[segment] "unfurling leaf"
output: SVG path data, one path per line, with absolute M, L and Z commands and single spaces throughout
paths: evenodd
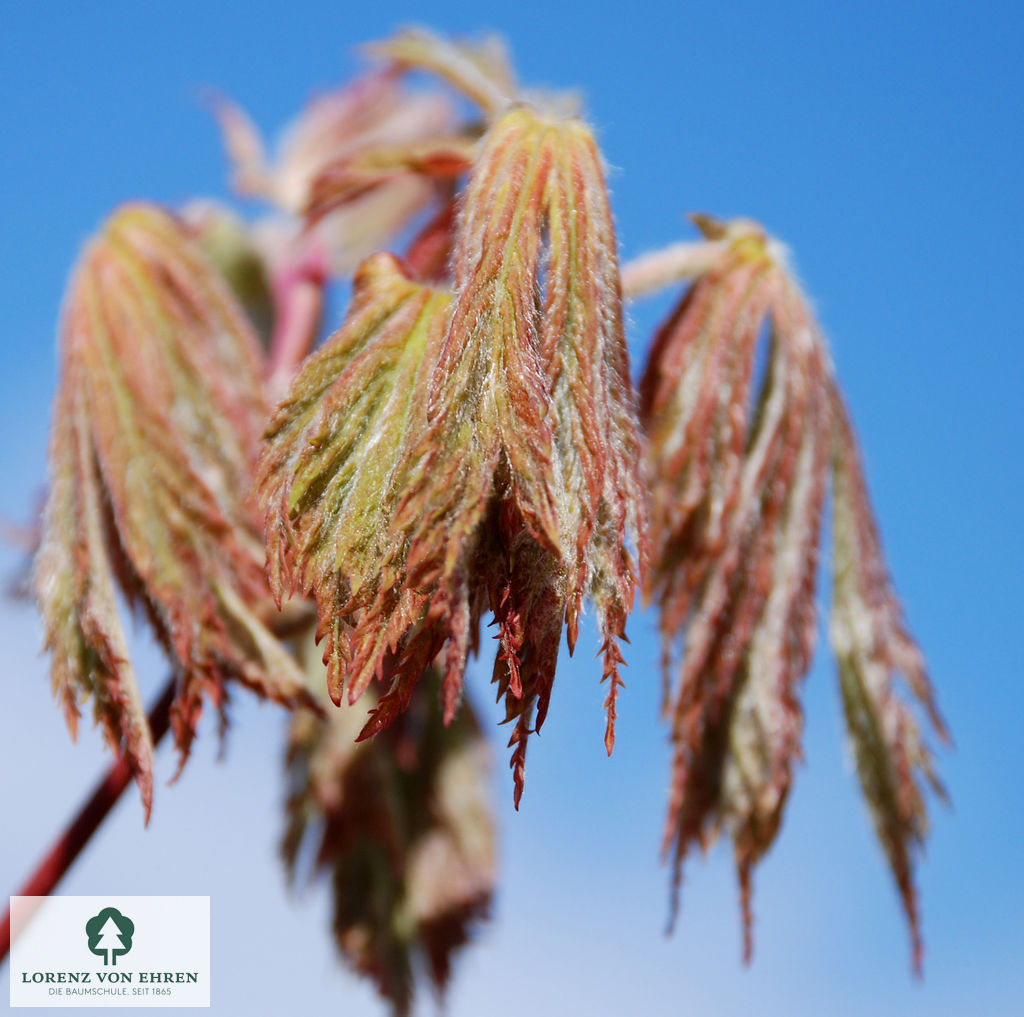
M 741 219 L 728 224 L 698 217 L 707 244 L 679 250 L 674 258 L 695 281 L 659 332 L 641 386 L 641 415 L 648 434 L 652 541 L 655 553 L 647 594 L 659 602 L 666 674 L 666 710 L 671 719 L 674 748 L 673 780 L 664 846 L 673 856 L 673 907 L 675 911 L 683 859 L 694 843 L 707 847 L 723 828 L 733 841 L 742 890 L 746 956 L 751 955 L 751 870 L 775 840 L 791 783 L 793 762 L 800 757 L 801 712 L 798 687 L 809 667 L 816 634 L 815 592 L 822 514 L 833 444 L 833 380 L 824 341 L 778 247 L 756 224 Z M 769 326 L 766 373 L 759 391 L 754 391 L 754 367 L 763 326 Z M 669 689 L 672 656 L 680 638 L 683 644 L 674 691 Z
M 122 747 L 136 774 L 148 812 L 151 800 L 152 751 L 114 600 L 115 578 L 129 600 L 144 608 L 179 677 L 171 718 L 182 758 L 186 757 L 205 694 L 222 706 L 225 679 L 236 679 L 261 694 L 290 705 L 305 697 L 301 676 L 290 655 L 259 619 L 269 597 L 262 569 L 263 552 L 247 496 L 264 411 L 259 344 L 225 283 L 214 273 L 180 221 L 153 206 L 130 205 L 117 212 L 84 252 L 73 277 L 64 315 L 61 340 L 62 375 L 51 440 L 52 484 L 35 578 L 57 692 L 70 719 L 88 695 L 112 745 Z
M 623 333 L 615 238 L 599 155 L 589 130 L 581 121 L 553 119 L 523 108 L 510 111 L 494 124 L 467 187 L 454 258 L 457 300 L 446 346 L 435 372 L 428 411 L 432 418 L 402 522 L 417 520 L 410 528 L 410 572 L 442 587 L 481 552 L 508 676 L 495 675 L 505 691 L 507 712 L 519 718 L 512 738 L 518 755 L 524 751 L 534 701 L 539 729 L 547 710 L 563 617 L 571 650 L 575 643 L 583 597 L 591 596 L 597 608 L 608 684 L 606 745 L 612 751 L 619 656 L 618 646 L 632 602 L 634 575 L 627 544 L 633 541 L 644 555 L 644 499 L 638 476 L 639 450 Z M 432 527 L 425 505 L 444 507 L 435 516 L 447 525 Z M 498 508 L 483 516 L 488 500 Z
M 268 558 L 272 590 L 278 601 L 298 590 L 317 595 L 331 697 L 339 703 L 352 664 L 347 637 L 354 611 L 373 597 L 379 560 L 390 545 L 389 525 L 398 494 L 396 473 L 407 432 L 414 426 L 424 398 L 424 363 L 430 348 L 436 350 L 446 327 L 451 295 L 413 281 L 398 260 L 383 253 L 365 261 L 354 278 L 352 303 L 344 325 L 307 361 L 269 426 L 257 484 L 266 513 Z M 364 673 L 357 669 L 350 681 L 350 698 L 357 699 L 372 676 L 372 668 Z M 380 646 L 387 647 L 389 632 L 379 632 Z M 421 661 L 421 669 L 429 664 L 432 654 Z
M 290 782 L 283 852 L 291 879 L 301 875 L 303 858 L 311 859 L 310 879 L 320 871 L 332 876 L 334 932 L 339 950 L 356 971 L 371 977 L 398 1015 L 409 1013 L 414 993 L 416 968 L 424 962 L 432 985 L 441 993 L 447 984 L 454 952 L 468 941 L 477 923 L 488 916 L 495 879 L 494 825 L 488 801 L 489 756 L 475 716 L 467 704 L 452 724 L 444 725 L 438 700 L 439 676 L 435 670 L 421 677 L 405 713 L 375 739 L 356 743 L 354 737 L 376 695 L 372 689 L 359 705 L 331 712 L 329 721 L 300 710 L 293 719 L 287 760 Z
M 425 140 L 416 139 L 404 144 L 362 152 L 338 159 L 327 165 L 312 181 L 305 210 L 306 216 L 315 221 L 333 211 L 347 206 L 388 183 L 415 176 L 442 180 L 456 178 L 468 170 L 475 155 L 475 142 L 471 139 L 459 135 Z
M 264 199 L 297 217 L 312 209 L 320 220 L 317 227 L 336 271 L 350 272 L 361 260 L 387 244 L 435 196 L 431 177 L 457 171 L 464 141 L 454 130 L 455 115 L 450 102 L 438 94 L 414 93 L 404 89 L 395 70 L 369 72 L 351 84 L 317 97 L 284 135 L 276 162 L 269 165 L 260 133 L 241 109 L 222 97 L 214 103 L 234 172 L 234 185 L 239 192 Z
M 310 588 L 317 594 L 335 698 L 347 671 L 351 700 L 376 676 L 391 682 L 363 736 L 384 728 L 407 703 L 416 678 L 443 648 L 445 718 L 455 715 L 469 653 L 476 647 L 479 619 L 489 606 L 499 626 L 500 653 L 495 674 L 513 730 L 516 801 L 521 794 L 526 736 L 544 720 L 564 624 L 572 647 L 584 597 L 597 605 L 609 689 L 607 746 L 611 750 L 620 650 L 635 583 L 628 542 L 643 546 L 639 451 L 623 334 L 614 233 L 597 148 L 586 126 L 516 108 L 489 131 L 471 175 L 455 233 L 455 300 L 409 280 L 389 260 L 372 260 L 360 275 L 352 310 L 340 333 L 304 369 L 271 428 L 262 477 L 275 589 Z M 373 441 L 372 467 L 363 446 Z
M 79 365 L 66 361 L 61 388 L 56 398 L 50 442 L 50 489 L 44 515 L 43 536 L 36 560 L 35 584 L 46 635 L 46 647 L 52 651 L 51 674 L 53 689 L 62 706 L 73 738 L 76 734 L 81 700 L 92 697 L 94 715 L 115 751 L 121 748 L 131 767 L 149 816 L 153 789 L 153 742 L 116 606 L 114 553 L 108 534 L 108 509 L 91 436 L 87 398 Z
M 913 857 L 921 848 L 929 828 L 921 778 L 943 799 L 945 794 L 935 772 L 933 760 L 912 710 L 897 693 L 895 674 L 904 675 L 910 693 L 923 707 L 937 736 L 948 742 L 946 729 L 937 707 L 921 652 L 905 627 L 903 613 L 889 579 L 852 428 L 839 393 L 834 393 L 833 514 L 834 565 L 831 640 L 838 662 L 844 711 L 857 769 L 875 828 L 895 879 L 911 930 L 914 967 L 920 969 L 923 952 L 913 873 Z
M 486 799 L 489 761 L 463 685 L 487 615 L 496 631 L 492 681 L 508 727 L 516 809 L 524 789 L 527 745 L 548 714 L 563 635 L 572 654 L 587 601 L 599 631 L 607 754 L 613 750 L 625 626 L 637 584 L 660 607 L 664 713 L 671 726 L 672 774 L 662 853 L 671 861 L 671 920 L 675 922 L 686 855 L 727 835 L 739 875 L 745 959 L 752 955 L 752 871 L 775 843 L 802 747 L 801 687 L 817 640 L 816 587 L 824 501 L 833 482 L 835 581 L 831 630 L 852 751 L 872 818 L 903 900 L 918 968 L 922 951 L 913 867 L 927 831 L 926 784 L 942 796 L 924 728 L 946 737 L 924 667 L 889 580 L 853 434 L 820 330 L 778 244 L 755 222 L 693 217 L 704 238 L 641 258 L 621 274 L 602 158 L 575 96 L 521 90 L 499 41 L 453 42 L 414 28 L 367 48 L 384 65 L 308 104 L 271 158 L 248 115 L 225 99 L 215 103 L 237 191 L 269 206 L 253 224 L 210 202 L 192 204 L 178 217 L 148 205 L 124 206 L 80 257 L 62 322 L 61 373 L 50 444 L 52 479 L 34 572 L 55 690 L 73 734 L 87 698 L 107 740 L 131 767 L 150 816 L 154 743 L 165 730 L 169 690 L 148 724 L 118 611 L 118 596 L 148 617 L 176 678 L 170 715 L 183 767 L 205 702 L 214 702 L 224 727 L 230 679 L 296 709 L 287 754 L 290 789 L 283 853 L 290 880 L 330 874 L 336 946 L 353 969 L 371 978 L 399 1016 L 409 1013 L 422 970 L 441 995 L 455 954 L 489 910 L 494 888 L 494 824 Z M 685 279 L 689 288 L 657 334 L 634 406 L 621 300 Z M 333 278 L 353 274 L 351 303 L 339 329 L 316 351 Z M 406 86 L 405 74 L 434 73 L 460 96 Z M 300 619 L 270 620 L 293 597 Z M 405 257 L 382 252 L 404 234 Z
M 453 42 L 424 29 L 414 28 L 401 31 L 391 38 L 365 47 L 373 56 L 391 61 L 399 68 L 412 68 L 433 72 L 478 104 L 482 110 L 492 118 L 503 112 L 511 103 L 517 91 L 515 78 L 500 38 L 492 36 L 479 43 Z

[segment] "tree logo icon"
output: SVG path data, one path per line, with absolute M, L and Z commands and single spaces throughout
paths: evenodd
M 128 953 L 132 946 L 132 939 L 135 929 L 134 922 L 114 908 L 108 906 L 87 922 L 85 927 L 88 938 L 88 947 L 91 952 L 104 958 L 104 965 L 116 965 L 117 957 Z

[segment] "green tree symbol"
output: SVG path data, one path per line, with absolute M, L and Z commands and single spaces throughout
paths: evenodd
M 106 907 L 86 923 L 86 931 L 88 938 L 88 947 L 92 953 L 104 956 L 104 965 L 112 964 L 116 966 L 116 957 L 130 952 L 135 926 L 131 919 L 123 915 L 116 908 Z

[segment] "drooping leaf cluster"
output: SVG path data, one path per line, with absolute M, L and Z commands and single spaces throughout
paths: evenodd
M 36 586 L 52 657 L 53 684 L 73 731 L 81 700 L 91 696 L 95 713 L 114 748 L 121 746 L 136 775 L 148 814 L 152 793 L 152 743 L 116 604 L 117 590 L 145 612 L 169 657 L 179 685 L 172 709 L 173 733 L 184 758 L 188 752 L 205 696 L 221 707 L 227 680 L 235 680 L 276 701 L 292 706 L 306 697 L 303 680 L 291 655 L 265 624 L 269 601 L 258 522 L 248 494 L 266 406 L 261 381 L 262 355 L 251 326 L 181 221 L 151 206 L 133 205 L 119 210 L 87 248 L 75 272 L 64 313 L 61 341 L 62 374 L 51 439 L 51 486 L 36 569 Z
M 685 251 L 680 266 L 694 278 L 657 336 L 641 385 L 641 413 L 647 433 L 654 561 L 647 592 L 659 605 L 667 681 L 671 681 L 673 651 L 681 644 L 673 689 L 665 691 L 674 749 L 673 778 L 664 845 L 673 862 L 673 909 L 684 857 L 693 843 L 706 847 L 723 828 L 732 836 L 742 891 L 746 955 L 752 951 L 750 901 L 752 868 L 775 841 L 800 753 L 802 718 L 798 688 L 810 665 L 817 627 L 815 596 L 823 511 L 830 474 L 833 488 L 835 560 L 832 628 L 849 731 L 863 787 L 901 892 L 919 959 L 918 920 L 908 857 L 920 842 L 924 811 L 915 771 L 934 781 L 930 758 L 910 712 L 894 693 L 894 672 L 903 673 L 944 737 L 919 651 L 903 627 L 870 515 L 858 454 L 820 332 L 779 248 L 756 223 L 696 217 L 707 246 Z M 760 338 L 767 338 L 765 376 L 757 392 L 752 385 Z
M 623 332 L 615 240 L 600 159 L 589 130 L 576 118 L 560 119 L 517 104 L 500 114 L 478 143 L 458 215 L 441 219 L 451 226 L 452 278 L 421 279 L 411 264 L 381 254 L 360 266 L 346 322 L 302 369 L 271 424 L 259 482 L 267 517 L 271 578 L 276 597 L 298 590 L 317 596 L 332 698 L 356 701 L 375 677 L 388 687 L 361 736 L 374 735 L 404 709 L 418 676 L 438 653 L 444 653 L 443 700 L 449 721 L 458 707 L 468 655 L 477 648 L 480 619 L 489 610 L 500 627 L 495 679 L 513 729 L 516 802 L 522 793 L 526 739 L 545 719 L 563 630 L 573 648 L 584 598 L 597 606 L 608 686 L 608 750 L 612 747 L 620 649 L 635 579 L 629 544 L 643 548 L 639 445 Z
M 119 595 L 148 618 L 175 673 L 174 732 L 184 761 L 205 699 L 222 708 L 231 681 L 292 708 L 286 862 L 295 877 L 307 849 L 333 882 L 335 935 L 342 954 L 404 1013 L 411 1004 L 416 966 L 425 960 L 435 988 L 444 989 L 452 956 L 488 908 L 495 877 L 479 725 L 463 693 L 486 619 L 497 627 L 492 678 L 510 730 L 515 806 L 523 793 L 527 741 L 547 715 L 563 637 L 572 652 L 588 602 L 598 630 L 611 754 L 626 625 L 637 585 L 658 608 L 673 759 L 664 847 L 671 862 L 674 914 L 685 856 L 726 832 L 735 852 L 750 956 L 752 870 L 775 842 L 801 750 L 801 690 L 817 637 L 817 579 L 823 515 L 831 495 L 834 563 L 831 631 L 850 740 L 863 790 L 910 923 L 916 965 L 922 955 L 912 866 L 927 829 L 925 783 L 941 793 L 916 700 L 937 737 L 946 737 L 923 662 L 890 583 L 852 428 L 820 329 L 780 247 L 756 222 L 695 217 L 703 239 L 642 258 L 621 273 L 604 168 L 593 134 L 568 98 L 522 91 L 497 43 L 461 44 L 412 30 L 371 48 L 384 65 L 312 103 L 270 161 L 253 123 L 226 99 L 216 104 L 239 191 L 269 206 L 254 224 L 211 202 L 174 213 L 138 203 L 118 210 L 82 254 L 70 284 L 61 332 L 61 376 L 51 437 L 51 485 L 35 575 L 56 692 L 72 727 L 88 697 L 111 745 L 130 761 L 149 813 L 154 750 L 118 612 Z M 622 299 L 686 280 L 681 298 L 658 332 L 634 394 L 624 333 Z M 339 327 L 315 350 L 329 281 L 352 277 L 351 299 Z M 469 119 L 447 92 L 409 89 L 407 69 L 432 71 L 480 109 Z M 306 660 L 305 637 L 316 637 L 325 669 Z
M 449 979 L 453 953 L 468 941 L 477 923 L 489 914 L 495 877 L 494 827 L 490 810 L 489 753 L 477 719 L 468 702 L 451 724 L 445 726 L 439 700 L 439 674 L 433 670 L 421 677 L 408 707 L 391 727 L 372 740 L 354 741 L 373 691 L 355 708 L 330 711 L 328 719 L 300 709 L 292 719 L 287 756 L 289 787 L 283 854 L 291 881 L 301 879 L 305 859 L 309 879 L 321 871 L 329 876 L 333 898 L 333 931 L 340 953 L 359 972 L 372 978 L 398 1015 L 407 1013 L 413 1000 L 415 973 L 422 964 L 436 992 L 442 993 Z

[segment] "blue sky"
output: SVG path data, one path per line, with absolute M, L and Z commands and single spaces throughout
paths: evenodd
M 656 857 L 667 782 L 667 747 L 657 720 L 657 654 L 650 615 L 635 615 L 615 757 L 604 759 L 598 671 L 586 652 L 562 663 L 544 736 L 532 746 L 522 812 L 513 815 L 503 747 L 497 753 L 503 875 L 495 922 L 457 964 L 450 1014 L 780 1014 L 1017 1014 L 1024 1011 L 1021 736 L 1024 672 L 1021 646 L 1024 340 L 1020 307 L 1024 80 L 1019 52 L 1024 19 L 1016 3 L 783 3 L 580 5 L 524 0 L 508 10 L 465 2 L 343 4 L 6 3 L 0 78 L 0 297 L 4 324 L 4 369 L 0 378 L 0 515 L 24 521 L 43 482 L 46 435 L 55 372 L 54 328 L 66 274 L 79 245 L 117 202 L 140 196 L 175 204 L 191 196 L 226 193 L 218 136 L 197 98 L 211 84 L 240 100 L 269 132 L 281 126 L 313 90 L 331 85 L 358 67 L 351 47 L 413 21 L 455 33 L 494 28 L 507 36 L 523 81 L 581 88 L 608 160 L 624 256 L 685 237 L 684 211 L 755 216 L 789 244 L 828 333 L 861 439 L 891 567 L 957 742 L 939 761 L 954 807 L 934 810 L 934 830 L 920 874 L 927 953 L 924 983 L 911 979 L 905 928 L 844 752 L 833 663 L 822 644 L 806 686 L 806 751 L 779 841 L 756 876 L 756 960 L 742 970 L 735 882 L 725 847 L 689 865 L 677 935 L 664 938 L 667 875 Z M 354 1014 L 382 1013 L 369 990 L 337 968 L 328 939 L 326 895 L 289 898 L 277 863 L 283 715 L 239 697 L 225 763 L 218 763 L 211 729 L 181 782 L 159 790 L 152 827 L 143 832 L 138 802 L 129 795 L 62 887 L 66 893 L 210 893 L 213 913 L 214 1012 L 277 1013 L 294 1004 Z M 0 606 L 4 835 L 0 844 L 0 876 L 12 892 L 106 761 L 94 731 L 72 746 L 50 698 L 32 609 Z M 631 345 L 637 363 L 665 301 L 633 307 Z M 152 653 L 143 665 L 154 688 L 163 669 Z M 1 550 L 0 565 L 10 573 L 18 555 Z M 485 705 L 487 666 L 474 684 Z

